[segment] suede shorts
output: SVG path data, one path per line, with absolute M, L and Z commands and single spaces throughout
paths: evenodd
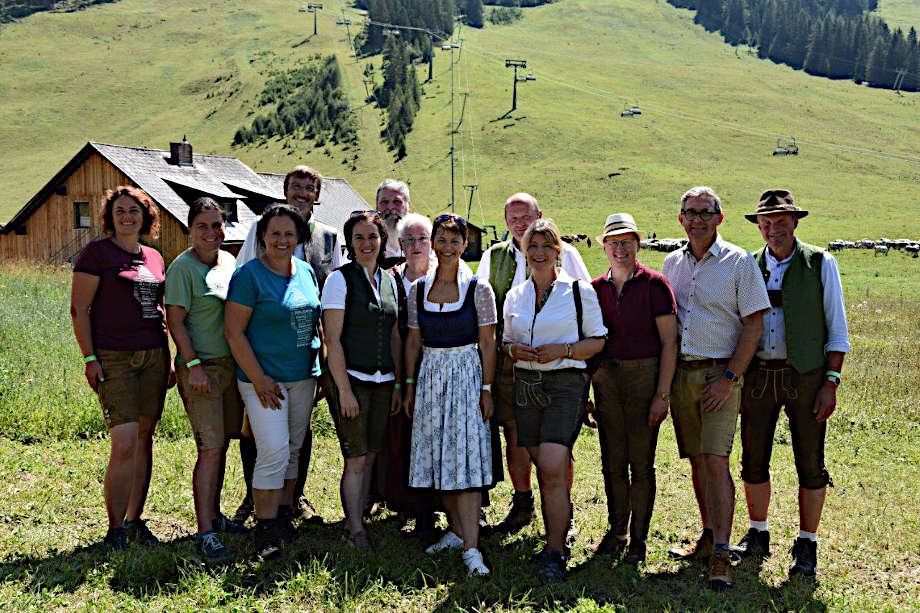
M 517 368 L 514 372 L 514 403 L 518 442 L 521 447 L 536 446 L 542 443 L 556 443 L 572 448 L 580 432 L 585 409 L 585 393 L 586 387 L 583 372 L 577 369 L 567 369 L 540 371 Z
M 196 443 L 198 449 L 218 449 L 223 447 L 227 439 L 239 435 L 242 427 L 243 419 L 243 406 L 236 381 L 235 364 L 231 356 L 202 360 L 201 364 L 209 381 L 211 388 L 209 393 L 204 394 L 194 391 L 189 383 L 190 369 L 183 364 L 176 369 L 178 389 L 191 424 Z
M 708 412 L 702 411 L 701 398 L 703 389 L 710 383 L 724 376 L 725 365 L 708 366 L 701 368 L 686 368 L 679 361 L 672 386 L 671 407 L 680 457 L 686 458 L 704 454 L 723 456 L 729 456 L 731 452 L 739 414 L 743 378 L 734 384 L 728 398 L 719 410 Z
M 823 367 L 801 374 L 788 365 L 776 365 L 754 358 L 746 374 L 742 396 L 743 411 L 741 416 L 742 466 L 741 476 L 745 482 L 753 484 L 766 483 L 770 478 L 770 466 L 775 432 L 781 408 L 785 410 L 788 419 L 795 465 L 800 486 L 806 489 L 822 489 L 831 481 L 825 465 L 824 451 L 827 422 L 817 422 L 813 411 L 816 398 L 825 380 Z
M 125 351 L 97 349 L 95 353 L 102 367 L 104 380 L 99 383 L 98 394 L 106 424 L 109 429 L 125 423 L 137 422 L 141 417 L 155 421 L 159 420 L 163 410 L 169 372 L 169 351 L 165 348 L 160 348 L 136 351 Z
M 337 392 L 334 401 L 330 401 L 329 405 L 335 425 L 343 457 L 348 458 L 360 457 L 368 453 L 375 453 L 381 450 L 386 434 L 394 382 L 376 383 L 366 382 L 349 375 L 349 382 L 359 408 L 359 415 L 353 419 L 342 418 L 340 411 Z

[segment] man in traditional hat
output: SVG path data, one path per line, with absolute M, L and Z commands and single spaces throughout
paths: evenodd
M 517 446 L 517 430 L 512 399 L 513 375 L 512 359 L 504 359 L 500 353 L 493 387 L 496 421 L 503 428 L 505 435 L 508 472 L 514 491 L 511 508 L 508 515 L 494 528 L 501 532 L 514 532 L 529 524 L 535 515 L 534 499 L 531 482 L 532 464 L 526 448 Z M 505 203 L 504 216 L 510 235 L 509 239 L 494 245 L 484 252 L 476 274 L 481 279 L 487 279 L 494 290 L 500 328 L 502 320 L 501 315 L 505 296 L 510 288 L 526 281 L 529 276 L 525 255 L 520 248 L 522 238 L 527 228 L 543 214 L 535 197 L 527 193 L 519 192 L 510 196 Z M 574 279 L 590 282 L 591 277 L 577 249 L 564 242 L 561 258 L 561 268 Z M 573 470 L 571 464 L 568 485 L 571 490 Z M 496 337 L 501 338 L 502 330 L 497 328 Z
M 850 349 L 842 288 L 836 259 L 823 249 L 798 240 L 794 234 L 799 222 L 809 212 L 796 206 L 793 195 L 786 189 L 773 189 L 762 192 L 755 213 L 744 216 L 757 225 L 767 245 L 754 254 L 767 286 L 771 308 L 764 318 L 764 328 L 756 355 L 745 375 L 742 396 L 742 474 L 751 527 L 736 549 L 741 556 L 769 556 L 770 537 L 767 520 L 771 492 L 769 468 L 775 428 L 782 406 L 788 418 L 799 485 L 799 532 L 792 549 L 794 562 L 789 571 L 790 575 L 814 576 L 817 563 L 817 531 L 830 478 L 824 464 L 824 446 L 827 420 L 836 408 L 836 395 L 845 355 Z
M 763 330 L 763 317 L 770 305 L 763 279 L 752 256 L 745 250 L 722 239 L 716 231 L 723 218 L 720 198 L 711 188 L 701 186 L 690 189 L 682 196 L 679 220 L 690 240 L 685 247 L 670 253 L 664 260 L 662 271 L 670 283 L 678 306 L 679 357 L 670 400 L 680 456 L 690 459 L 693 485 L 704 528 L 696 543 L 686 550 L 671 552 L 672 556 L 684 559 L 709 558 L 709 583 L 714 590 L 732 586 L 731 556 L 729 543 L 734 505 L 734 486 L 729 469 L 729 459 L 740 408 L 741 378 L 755 352 Z

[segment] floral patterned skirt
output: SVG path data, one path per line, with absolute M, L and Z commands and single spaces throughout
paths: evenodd
M 479 404 L 482 376 L 481 363 L 476 343 L 459 347 L 443 348 L 425 347 L 418 377 L 412 431 L 409 486 L 414 487 L 427 487 L 439 490 L 461 490 L 488 487 L 493 484 L 490 424 L 483 421 Z

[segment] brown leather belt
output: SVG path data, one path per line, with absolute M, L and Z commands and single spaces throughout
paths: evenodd
M 710 359 L 694 360 L 685 360 L 681 359 L 678 364 L 681 368 L 690 369 L 699 369 L 720 366 L 726 366 L 730 360 L 726 358 L 708 358 Z

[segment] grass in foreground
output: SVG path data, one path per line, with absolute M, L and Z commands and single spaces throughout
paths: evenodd
M 579 533 L 569 582 L 549 587 L 537 584 L 528 556 L 541 545 L 542 523 L 538 522 L 516 536 L 486 538 L 481 545 L 493 574 L 489 579 L 466 580 L 459 557 L 424 555 L 425 545 L 401 535 L 397 516 L 387 513 L 374 520 L 370 528 L 378 553 L 363 558 L 341 547 L 339 525 L 304 526 L 301 539 L 277 562 L 258 563 L 246 538 L 229 538 L 226 543 L 243 557 L 237 562 L 216 568 L 204 567 L 190 539 L 194 526 L 190 480 L 196 452 L 177 395 L 172 391 L 156 442 L 154 474 L 146 515 L 166 544 L 157 550 L 108 555 L 99 544 L 106 528 L 100 488 L 109 447 L 97 406 L 82 378 L 66 311 L 68 275 L 36 266 L 0 266 L 0 455 L 0 606 L 5 610 L 44 610 L 55 608 L 154 610 L 232 609 L 237 610 L 583 610 L 895 610 L 916 609 L 920 594 L 916 570 L 920 565 L 920 524 L 914 506 L 920 478 L 920 397 L 915 386 L 920 374 L 920 308 L 915 281 L 904 285 L 906 295 L 868 285 L 872 272 L 854 273 L 876 263 L 870 254 L 858 253 L 844 266 L 853 346 L 828 439 L 827 462 L 836 486 L 829 493 L 819 547 L 819 581 L 788 581 L 788 548 L 797 532 L 796 485 L 787 426 L 781 419 L 774 456 L 774 499 L 770 516 L 775 555 L 759 567 L 747 561 L 736 568 L 734 590 L 719 596 L 704 588 L 705 568 L 669 560 L 667 549 L 698 530 L 687 464 L 678 458 L 671 424 L 663 427 L 658 454 L 658 494 L 647 565 L 638 571 L 585 555 L 584 546 L 604 534 L 606 517 L 597 435 L 585 429 L 576 447 L 577 472 L 574 496 Z M 342 463 L 325 404 L 314 412 L 318 435 L 308 490 L 320 513 L 331 522 L 341 519 L 337 485 Z M 223 507 L 230 512 L 242 498 L 242 479 L 235 443 L 229 459 Z M 494 490 L 490 519 L 497 522 L 511 502 L 507 480 Z M 735 519 L 735 541 L 747 528 L 740 490 Z M 903 278 L 913 261 L 903 258 L 893 272 Z M 731 465 L 737 474 L 739 446 L 737 442 Z

